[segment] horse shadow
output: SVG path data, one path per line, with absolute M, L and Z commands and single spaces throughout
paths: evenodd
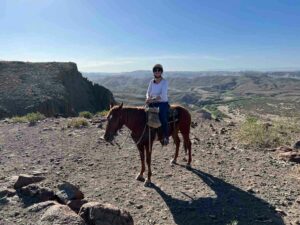
M 157 186 L 154 183 L 152 187 L 156 191 L 166 203 L 173 217 L 175 223 L 179 225 L 210 225 L 214 224 L 219 225 L 248 225 L 269 224 L 284 225 L 282 218 L 278 215 L 273 207 L 269 203 L 222 180 L 209 174 L 196 169 L 189 169 L 214 191 L 217 197 L 210 197 L 195 199 L 188 201 L 174 198 L 163 191 Z

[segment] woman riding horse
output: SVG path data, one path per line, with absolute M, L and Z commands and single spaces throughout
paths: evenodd
M 169 102 L 168 104 L 168 84 L 167 80 L 162 77 L 163 69 L 162 65 L 160 64 L 156 64 L 153 68 L 154 79 L 150 81 L 146 95 L 146 104 L 148 104 L 150 108 L 151 107 L 158 107 L 159 109 L 159 118 L 162 126 L 163 134 L 163 138 L 162 143 L 163 145 L 167 145 L 169 143 L 168 126 Z
M 131 132 L 131 136 L 136 144 L 139 151 L 141 163 L 141 169 L 136 179 L 140 181 L 145 181 L 145 186 L 149 186 L 151 183 L 151 177 L 152 173 L 151 168 L 151 164 L 152 146 L 157 134 L 159 135 L 158 139 L 167 138 L 172 135 L 176 148 L 174 156 L 170 163 L 176 164 L 178 156 L 180 144 L 179 132 L 182 134 L 185 152 L 188 153 L 187 167 L 189 168 L 192 160 L 191 149 L 191 143 L 189 135 L 190 134 L 191 116 L 187 109 L 178 105 L 171 105 L 171 109 L 177 111 L 178 115 L 178 119 L 172 122 L 171 126 L 168 129 L 168 121 L 164 118 L 167 122 L 166 123 L 167 128 L 164 128 L 162 136 L 160 132 L 156 133 L 156 131 L 147 127 L 147 117 L 144 107 L 123 107 L 123 102 L 121 105 L 112 107 L 107 116 L 107 120 L 108 120 L 104 136 L 104 139 L 109 142 L 112 142 L 117 133 L 122 127 L 124 124 Z M 167 101 L 166 101 L 165 95 L 160 95 L 158 91 L 150 91 L 147 99 L 149 103 L 153 103 L 150 99 L 151 93 L 156 93 L 155 100 L 163 100 L 165 103 L 157 105 L 162 105 L 163 109 L 159 111 L 164 111 Z M 148 175 L 146 181 L 143 176 L 145 171 L 145 158 L 148 168 Z M 161 78 L 162 68 L 160 73 L 156 68 L 154 74 L 158 74 Z M 164 79 L 160 78 L 161 79 L 159 83 Z M 169 116 L 164 114 L 163 116 Z M 157 84 L 154 83 L 150 85 Z

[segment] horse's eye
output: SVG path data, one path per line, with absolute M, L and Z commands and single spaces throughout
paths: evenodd
M 108 118 L 109 122 L 112 118 L 112 115 L 111 114 Z

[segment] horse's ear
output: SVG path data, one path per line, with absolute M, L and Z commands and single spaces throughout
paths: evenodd
M 122 102 L 119 107 L 119 109 L 122 109 L 123 105 L 123 102 Z

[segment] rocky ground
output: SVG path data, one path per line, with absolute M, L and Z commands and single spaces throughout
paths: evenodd
M 125 127 L 117 138 L 117 142 L 121 145 L 125 139 L 124 145 L 120 148 L 116 145 L 110 145 L 100 138 L 104 133 L 104 128 L 98 128 L 99 123 L 91 123 L 89 127 L 79 129 L 67 128 L 67 119 L 62 118 L 56 119 L 49 118 L 34 125 L 6 123 L 3 119 L 0 123 L 0 187 L 7 187 L 13 175 L 30 174 L 38 172 L 47 178 L 39 184 L 55 190 L 58 184 L 65 181 L 78 185 L 88 201 L 94 201 L 112 204 L 131 213 L 135 225 L 150 225 L 159 224 L 163 225 L 234 224 L 300 224 L 300 166 L 294 163 L 279 160 L 274 152 L 261 149 L 246 149 L 240 146 L 234 138 L 233 133 L 238 127 L 225 122 L 203 121 L 193 118 L 198 125 L 192 129 L 193 158 L 191 171 L 185 168 L 184 154 L 181 149 L 178 164 L 172 167 L 169 162 L 174 152 L 175 147 L 172 142 L 166 147 L 162 147 L 159 143 L 155 143 L 152 157 L 153 187 L 144 187 L 143 183 L 134 180 L 140 169 L 140 163 L 138 151 L 130 138 L 126 139 L 128 131 Z M 0 199 L 0 224 L 27 224 L 34 225 L 42 217 L 40 213 L 29 211 L 31 204 L 26 204 L 16 195 L 12 197 L 5 196 Z

